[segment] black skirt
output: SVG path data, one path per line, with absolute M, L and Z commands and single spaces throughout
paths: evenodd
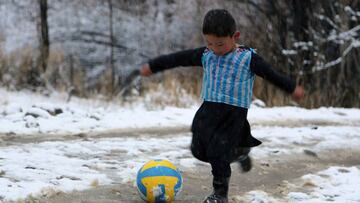
M 226 104 L 205 101 L 201 106 L 195 115 L 192 125 L 191 132 L 192 130 L 193 136 L 191 146 L 191 151 L 195 157 L 202 161 L 209 162 L 212 160 L 220 160 L 228 162 L 232 162 L 234 161 L 244 154 L 244 151 L 248 152 L 247 148 L 257 146 L 261 144 L 261 142 L 253 137 L 252 137 L 249 124 L 247 120 L 247 109 Z

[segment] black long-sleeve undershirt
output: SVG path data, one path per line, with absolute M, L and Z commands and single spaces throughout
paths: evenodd
M 192 49 L 181 51 L 166 55 L 162 55 L 151 60 L 149 62 L 150 67 L 153 73 L 154 73 L 180 66 L 202 66 L 201 58 L 206 47 L 199 47 L 201 48 Z M 296 82 L 290 78 L 274 70 L 262 57 L 255 53 L 252 53 L 250 68 L 251 71 L 280 88 L 289 93 L 293 92 L 296 86 Z
M 201 60 L 204 50 L 205 52 L 206 47 L 202 47 L 200 48 L 192 49 L 176 52 L 171 54 L 163 55 L 162 55 L 151 60 L 149 62 L 150 67 L 153 73 L 159 72 L 168 69 L 174 68 L 180 66 L 202 66 L 202 64 Z

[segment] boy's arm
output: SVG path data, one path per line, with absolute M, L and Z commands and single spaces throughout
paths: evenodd
M 293 98 L 297 101 L 301 100 L 304 96 L 304 90 L 302 86 L 298 86 L 296 85 L 296 81 L 288 77 L 277 72 L 261 57 L 255 53 L 253 53 L 252 56 L 250 68 L 255 74 L 267 80 L 278 87 L 287 92 L 292 94 Z
M 201 47 L 199 48 L 181 51 L 166 55 L 163 55 L 150 60 L 147 65 L 145 63 L 140 71 L 141 75 L 146 76 L 150 75 L 154 73 L 173 68 L 180 66 L 200 66 L 202 65 L 201 60 L 203 53 L 206 48 L 207 47 Z

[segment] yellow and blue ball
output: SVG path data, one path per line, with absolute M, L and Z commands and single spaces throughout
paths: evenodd
M 138 190 L 141 197 L 144 201 L 151 203 L 171 203 L 180 192 L 182 187 L 182 177 L 179 171 L 170 161 L 166 160 L 151 160 L 143 165 L 138 172 L 136 181 Z

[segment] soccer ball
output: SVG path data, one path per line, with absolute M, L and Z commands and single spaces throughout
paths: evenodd
M 152 203 L 171 203 L 180 192 L 182 187 L 182 177 L 179 171 L 170 161 L 166 160 L 151 160 L 143 165 L 138 172 L 136 182 L 138 191 L 142 199 L 147 202 Z

